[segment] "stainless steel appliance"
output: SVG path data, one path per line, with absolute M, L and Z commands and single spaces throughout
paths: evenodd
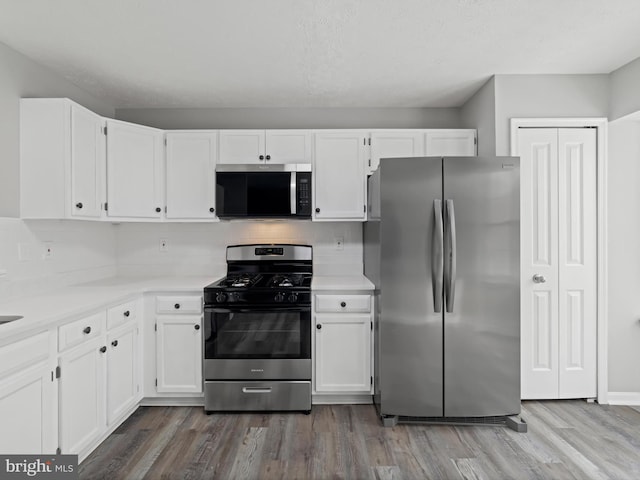
M 222 164 L 216 166 L 216 203 L 218 217 L 223 219 L 240 218 L 272 218 L 311 219 L 311 164 Z
M 227 247 L 227 276 L 204 288 L 204 377 L 205 411 L 262 410 L 299 410 L 311 412 L 311 303 L 312 247 L 304 245 L 238 245 Z
M 475 157 L 444 158 L 443 157 L 382 159 L 379 170 L 370 178 L 370 219 L 365 226 L 365 274 L 376 284 L 378 327 L 375 333 L 376 390 L 374 399 L 385 425 L 394 425 L 398 420 L 469 423 L 504 423 L 522 432 L 527 425 L 512 417 L 520 412 L 519 159 L 510 157 L 485 158 Z

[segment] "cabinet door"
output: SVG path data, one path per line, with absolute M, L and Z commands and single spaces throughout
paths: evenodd
M 342 392 L 367 393 L 371 391 L 372 384 L 371 373 L 371 315 L 345 314 L 317 314 L 315 318 L 316 323 L 315 336 L 315 387 L 317 392 Z
M 155 129 L 112 120 L 107 122 L 107 170 L 108 192 L 108 216 L 112 217 L 149 218 L 160 218 L 163 204 L 162 199 L 162 177 L 163 131 Z
M 266 140 L 265 161 L 272 163 L 284 164 L 291 163 L 311 163 L 312 158 L 311 139 L 311 132 L 303 130 L 266 130 Z
M 120 417 L 131 407 L 136 403 L 139 391 L 138 378 L 138 356 L 137 352 L 138 336 L 138 328 L 134 325 L 108 335 L 107 349 L 107 422 L 109 426 Z
M 72 217 L 79 217 L 100 218 L 103 200 L 106 149 L 105 138 L 103 131 L 104 121 L 101 117 L 86 109 L 75 104 L 71 104 L 71 202 L 70 211 Z
M 202 392 L 202 361 L 201 316 L 186 316 L 181 318 L 174 317 L 157 319 L 157 392 L 191 392 L 198 393 Z
M 441 130 L 435 130 L 427 131 L 425 135 L 425 156 L 476 156 L 476 131 L 472 129 L 449 130 L 443 129 Z
M 365 186 L 366 177 L 364 169 L 364 145 L 366 138 L 362 131 L 351 133 L 320 133 L 315 135 L 314 184 L 314 219 L 330 221 L 341 220 L 347 221 L 364 220 L 366 207 Z
M 0 451 L 4 454 L 54 454 L 57 444 L 56 420 L 57 416 L 54 385 L 51 368 L 46 364 L 42 364 L 5 380 L 0 383 L 0 423 L 1 427 L 0 442 Z
M 380 158 L 399 157 L 418 157 L 424 155 L 424 135 L 423 131 L 388 131 L 384 132 L 373 132 L 371 135 L 370 160 L 368 167 L 369 173 L 375 171 L 379 165 Z
M 215 219 L 215 168 L 217 152 L 217 132 L 168 132 L 166 136 L 167 144 L 166 167 L 166 184 L 167 206 L 166 217 L 174 219 Z
M 264 163 L 265 147 L 265 130 L 221 130 L 219 136 L 219 163 L 224 164 L 237 164 Z
M 60 427 L 60 447 L 63 454 L 77 454 L 99 436 L 106 429 L 105 406 L 105 383 L 106 347 L 103 343 L 103 338 L 88 343 L 60 357 L 61 376 L 59 385 L 60 413 L 59 423 Z M 100 351 L 105 346 L 105 352 Z

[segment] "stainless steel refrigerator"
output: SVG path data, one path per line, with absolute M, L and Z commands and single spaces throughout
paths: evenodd
M 365 273 L 376 285 L 376 327 L 374 336 L 376 384 L 374 399 L 385 424 L 392 425 L 399 420 L 426 417 L 431 420 L 448 419 L 464 422 L 486 417 L 506 417 L 520 413 L 520 224 L 519 158 L 507 157 L 416 157 L 382 159 L 378 170 L 369 179 L 369 218 L 364 228 Z

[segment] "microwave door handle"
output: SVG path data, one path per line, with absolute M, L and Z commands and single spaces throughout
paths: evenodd
M 297 213 L 297 172 L 290 172 L 290 206 L 291 214 L 294 215 Z

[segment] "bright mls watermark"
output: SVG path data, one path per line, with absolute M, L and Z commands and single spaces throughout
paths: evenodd
M 42 479 L 55 480 L 78 480 L 78 455 L 0 455 L 0 480 Z

